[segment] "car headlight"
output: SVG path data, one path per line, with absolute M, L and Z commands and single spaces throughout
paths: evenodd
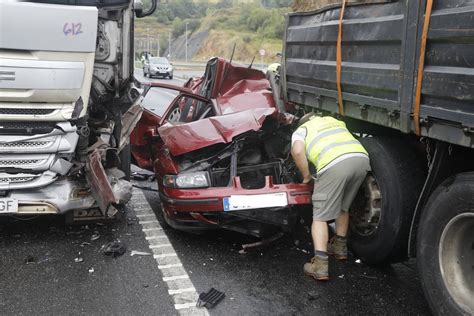
M 171 67 L 172 66 L 168 67 L 168 71 L 172 71 L 174 69 Z
M 205 188 L 210 186 L 209 176 L 208 172 L 194 172 L 192 173 L 186 173 L 175 175 L 168 175 L 164 176 L 163 181 L 163 185 L 167 187 L 180 188 L 186 189 L 187 188 Z

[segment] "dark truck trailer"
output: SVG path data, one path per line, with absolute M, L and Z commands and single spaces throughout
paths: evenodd
M 361 141 L 369 152 L 373 171 L 368 176 L 351 208 L 350 242 L 353 253 L 368 263 L 396 262 L 416 256 L 424 290 L 433 311 L 440 314 L 474 314 L 474 166 L 473 162 L 474 102 L 474 1 L 466 0 L 411 1 L 405 0 L 347 4 L 340 23 L 342 5 L 331 6 L 316 11 L 288 14 L 281 77 L 281 85 L 285 101 L 299 105 L 301 113 L 312 111 L 341 117 L 352 131 L 364 136 Z M 337 53 L 341 54 L 339 83 Z M 342 94 L 342 103 L 338 99 L 338 83 Z M 341 33 L 340 48 L 338 50 L 338 37 Z

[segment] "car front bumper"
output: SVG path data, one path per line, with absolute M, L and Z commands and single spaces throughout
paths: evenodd
M 234 196 L 268 195 L 286 193 L 287 201 L 287 205 L 278 208 L 287 208 L 296 205 L 311 205 L 312 185 L 300 184 L 273 184 L 270 176 L 267 176 L 265 186 L 259 189 L 246 189 L 242 187 L 239 177 L 235 177 L 232 186 L 226 187 L 213 187 L 201 189 L 177 189 L 160 186 L 160 195 L 163 211 L 169 220 L 189 226 L 194 222 L 198 226 L 215 224 L 212 219 L 206 219 L 214 216 L 225 215 L 232 215 L 233 211 L 224 211 L 224 199 Z M 256 211 L 270 208 L 262 207 L 251 209 L 248 211 Z M 247 210 L 238 210 L 241 212 Z

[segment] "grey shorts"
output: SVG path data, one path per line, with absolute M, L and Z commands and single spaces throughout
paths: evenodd
M 364 157 L 351 157 L 339 162 L 325 171 L 316 178 L 314 185 L 314 189 L 312 197 L 313 209 L 313 220 L 322 221 L 327 221 L 335 219 L 339 216 L 341 211 L 348 211 L 350 206 L 367 174 L 371 170 L 369 159 Z

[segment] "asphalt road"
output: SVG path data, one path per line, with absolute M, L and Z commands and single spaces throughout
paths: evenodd
M 143 191 L 146 199 L 141 196 L 130 203 L 125 221 L 113 224 L 70 226 L 65 225 L 62 217 L 39 218 L 27 221 L 4 218 L 0 219 L 0 247 L 2 251 L 0 258 L 0 315 L 46 314 L 135 315 L 176 315 L 176 301 L 169 293 L 170 285 L 165 281 L 163 271 L 151 255 L 130 256 L 133 250 L 154 254 L 156 249 L 150 249 L 146 225 L 157 219 L 188 276 L 198 294 L 213 287 L 226 293 L 225 299 L 211 311 L 211 315 L 277 315 L 352 314 L 365 315 L 386 314 L 397 315 L 404 314 L 423 315 L 429 312 L 421 290 L 414 262 L 383 267 L 370 267 L 351 258 L 345 263 L 331 261 L 331 282 L 318 283 L 302 274 L 302 265 L 312 256 L 307 219 L 295 233 L 287 235 L 267 247 L 240 254 L 241 244 L 257 240 L 240 234 L 226 231 L 216 231 L 201 235 L 193 235 L 173 230 L 163 223 L 157 194 L 153 191 Z M 127 247 L 126 253 L 116 258 L 103 255 L 103 246 L 112 241 L 118 241 Z M 143 218 L 140 212 L 148 202 L 155 216 Z M 156 183 L 145 181 L 136 185 L 156 189 Z M 180 309 L 179 313 L 186 314 L 186 309 Z
M 330 273 L 332 280 L 327 283 L 318 283 L 302 274 L 302 265 L 311 258 L 308 214 L 303 214 L 296 233 L 288 234 L 267 247 L 240 254 L 241 244 L 257 241 L 250 237 L 227 231 L 215 231 L 200 235 L 193 235 L 173 230 L 163 223 L 158 195 L 155 182 L 141 181 L 135 185 L 150 188 L 142 193 L 137 189 L 129 205 L 125 219 L 119 223 L 66 226 L 63 217 L 42 217 L 25 221 L 13 218 L 0 218 L 0 315 L 181 315 L 205 314 L 206 310 L 193 308 L 196 295 L 213 287 L 225 293 L 225 299 L 208 313 L 212 315 L 304 315 L 326 314 L 333 315 L 347 314 L 364 315 L 389 314 L 428 315 L 429 311 L 421 289 L 414 261 L 382 267 L 370 267 L 351 258 L 345 263 L 331 261 Z M 126 253 L 115 258 L 104 255 L 104 245 L 110 242 L 119 242 L 126 247 Z M 146 106 L 158 112 L 166 105 L 166 94 L 157 91 Z M 140 251 L 140 255 L 131 255 L 133 251 Z

